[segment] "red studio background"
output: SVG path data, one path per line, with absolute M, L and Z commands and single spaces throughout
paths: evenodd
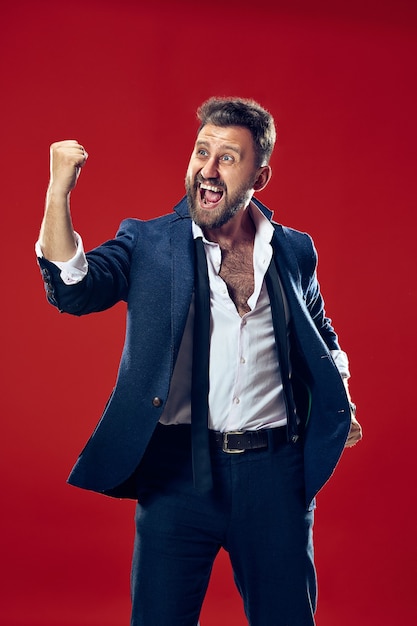
M 345 453 L 333 479 L 319 496 L 315 530 L 319 591 L 318 626 L 414 625 L 417 621 L 416 595 L 415 468 L 417 426 L 415 394 L 416 326 L 416 113 L 417 5 L 414 0 L 284 1 L 212 0 L 208 3 L 130 0 L 2 1 L 0 6 L 1 126 L 2 342 L 0 549 L 1 553 L 0 626 L 121 626 L 129 622 L 129 575 L 135 503 L 114 500 L 67 486 L 66 476 L 98 419 L 115 377 L 124 334 L 124 306 L 82 319 L 61 315 L 46 303 L 33 249 L 40 223 L 48 177 L 49 143 L 63 138 L 77 138 L 91 154 L 72 199 L 74 223 L 89 248 L 112 236 L 123 217 L 152 217 L 168 212 L 182 195 L 184 175 L 196 130 L 195 109 L 209 95 L 240 95 L 260 100 L 276 117 L 279 139 L 272 163 L 275 176 L 260 198 L 275 211 L 275 220 L 312 233 L 320 253 L 319 275 L 327 307 L 351 360 L 351 389 L 364 430 L 364 442 Z M 244 626 L 245 621 L 226 556 L 219 555 L 203 610 L 202 626 Z

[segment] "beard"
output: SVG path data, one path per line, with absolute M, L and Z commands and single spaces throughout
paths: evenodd
M 223 193 L 220 203 L 215 209 L 203 209 L 198 202 L 198 196 L 200 192 L 200 183 L 204 181 L 197 174 L 192 182 L 187 175 L 185 182 L 187 200 L 191 219 L 201 228 L 216 229 L 220 228 L 232 219 L 240 210 L 248 205 L 253 194 L 253 187 L 256 177 L 241 184 L 232 194 L 228 194 L 226 185 L 217 179 L 205 179 L 204 182 L 222 189 Z

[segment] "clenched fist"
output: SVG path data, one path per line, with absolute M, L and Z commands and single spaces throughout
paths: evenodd
M 55 193 L 67 195 L 75 186 L 82 167 L 85 165 L 88 155 L 83 146 L 79 144 L 76 140 L 66 140 L 64 141 L 56 142 L 51 145 L 50 152 L 50 188 L 53 188 Z

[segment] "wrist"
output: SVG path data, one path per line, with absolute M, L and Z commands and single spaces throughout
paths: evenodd
M 57 182 L 50 180 L 47 190 L 47 199 L 52 200 L 61 201 L 59 202 L 65 201 L 69 198 L 70 194 L 70 190 L 66 187 L 61 185 Z

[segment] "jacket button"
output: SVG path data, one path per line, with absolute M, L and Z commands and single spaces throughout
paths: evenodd
M 163 403 L 162 399 L 158 397 L 154 397 L 152 401 L 153 406 L 157 408 L 161 407 Z

